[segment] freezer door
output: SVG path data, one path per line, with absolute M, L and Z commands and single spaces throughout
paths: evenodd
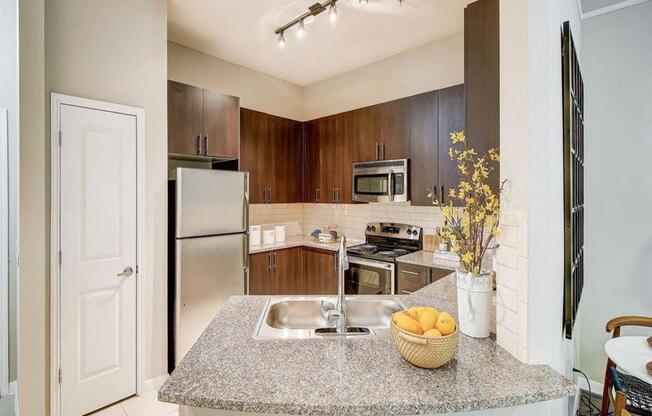
M 177 238 L 204 236 L 245 232 L 248 226 L 248 175 L 243 172 L 237 172 L 201 169 L 177 168 L 175 173 L 176 181 L 176 229 L 175 234 Z
M 176 240 L 175 316 L 174 320 L 175 344 L 174 365 L 178 364 L 231 295 L 244 295 L 247 277 L 248 243 L 246 234 L 234 234 L 228 235 Z

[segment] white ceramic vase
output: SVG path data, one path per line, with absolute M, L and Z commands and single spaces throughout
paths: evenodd
M 471 273 L 456 270 L 457 284 L 458 310 L 458 318 L 459 330 L 465 335 L 476 338 L 486 338 L 490 336 L 491 329 L 490 324 L 490 320 L 492 304 L 493 281 L 491 273 L 484 273 L 479 276 L 475 276 Z

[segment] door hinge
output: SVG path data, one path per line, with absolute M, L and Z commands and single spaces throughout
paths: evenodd
M 61 267 L 62 263 L 62 252 L 61 249 L 58 253 L 58 258 L 59 264 Z
M 58 133 L 58 139 L 59 145 L 61 148 L 62 144 L 62 134 L 61 129 Z
M 60 385 L 62 382 L 62 371 L 60 368 L 58 371 L 58 381 Z

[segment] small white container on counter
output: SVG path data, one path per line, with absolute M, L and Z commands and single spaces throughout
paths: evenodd
M 249 228 L 249 242 L 250 246 L 257 246 L 261 244 L 261 226 L 259 225 L 251 225 Z
M 284 242 L 286 237 L 286 229 L 285 225 L 278 225 L 274 227 L 275 237 L 275 241 L 278 242 Z
M 275 230 L 271 229 L 269 230 L 263 230 L 263 244 L 267 245 L 274 244 L 275 240 Z

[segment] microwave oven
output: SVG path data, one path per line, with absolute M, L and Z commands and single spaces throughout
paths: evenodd
M 355 202 L 405 202 L 409 201 L 409 159 L 399 159 L 397 160 L 389 160 L 353 163 L 352 176 L 353 183 L 352 190 L 352 200 Z

